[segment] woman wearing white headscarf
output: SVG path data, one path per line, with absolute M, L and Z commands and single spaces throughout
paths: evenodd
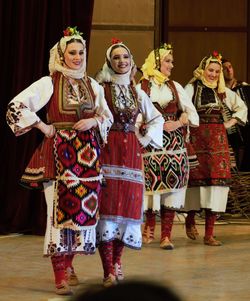
M 103 266 L 104 273 L 103 286 L 110 286 L 124 278 L 121 266 L 121 258 L 124 246 L 135 249 L 141 249 L 141 233 L 143 189 L 142 161 L 140 144 L 144 147 L 150 144 L 160 148 L 162 144 L 162 133 L 163 119 L 160 113 L 155 109 L 147 95 L 140 89 L 135 87 L 131 79 L 134 65 L 132 56 L 129 48 L 117 39 L 114 44 L 109 47 L 106 53 L 106 61 L 102 69 L 96 77 L 99 83 L 103 85 L 105 92 L 105 98 L 114 117 L 114 122 L 109 133 L 108 142 L 103 150 L 101 155 L 106 186 L 102 188 L 102 194 L 100 208 L 100 219 L 97 228 L 97 237 L 98 247 Z M 139 134 L 135 126 L 137 117 L 140 112 L 146 123 L 146 134 L 143 136 Z
M 247 118 L 247 108 L 243 101 L 236 93 L 225 87 L 221 60 L 221 56 L 218 52 L 214 51 L 211 55 L 204 57 L 197 68 L 194 71 L 194 76 L 185 89 L 195 106 L 200 118 L 200 124 L 199 128 L 193 128 L 190 132 L 190 138 L 198 158 L 199 166 L 190 172 L 189 186 L 186 198 L 185 210 L 189 212 L 186 221 L 186 230 L 188 237 L 195 240 L 197 236 L 194 217 L 196 210 L 205 209 L 205 229 L 204 244 L 211 246 L 220 246 L 221 242 L 215 239 L 213 234 L 216 217 L 217 212 L 225 212 L 227 201 L 231 176 L 230 171 L 230 158 L 227 134 L 226 130 L 238 123 L 244 125 Z M 226 112 L 229 109 L 232 113 L 232 118 L 227 121 Z
M 94 254 L 96 247 L 96 226 L 98 217 L 99 197 L 101 180 L 100 151 L 100 144 L 106 144 L 108 132 L 112 124 L 113 118 L 105 100 L 103 88 L 93 79 L 86 75 L 86 47 L 85 42 L 76 28 L 68 28 L 64 31 L 64 35 L 60 40 L 50 51 L 49 69 L 50 75 L 41 78 L 19 94 L 9 103 L 7 113 L 7 122 L 16 136 L 22 135 L 35 127 L 45 135 L 41 144 L 35 151 L 21 179 L 22 184 L 31 188 L 44 188 L 47 207 L 47 225 L 44 244 L 44 256 L 50 256 L 55 276 L 56 294 L 71 294 L 70 285 L 78 285 L 78 280 L 72 265 L 74 254 Z M 42 121 L 36 113 L 45 106 L 46 109 L 46 121 Z
M 180 84 L 169 79 L 173 65 L 173 50 L 171 44 L 164 44 L 161 47 L 151 51 L 142 67 L 143 77 L 141 81 L 140 86 L 150 97 L 154 105 L 162 114 L 165 120 L 163 135 L 163 148 L 157 150 L 149 146 L 143 156 L 144 162 L 145 184 L 145 191 L 144 204 L 146 219 L 143 235 L 143 239 L 145 243 L 149 243 L 154 239 L 155 219 L 156 212 L 160 211 L 161 219 L 161 238 L 160 247 L 167 250 L 172 250 L 174 246 L 171 240 L 171 234 L 175 211 L 184 207 L 186 190 L 188 181 L 189 169 L 189 161 L 186 146 L 186 126 L 198 126 L 199 122 L 198 115 L 190 99 Z

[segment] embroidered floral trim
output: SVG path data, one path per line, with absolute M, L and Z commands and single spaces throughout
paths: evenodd
M 141 183 L 143 182 L 143 178 L 141 170 L 130 169 L 128 168 L 124 168 L 116 166 L 111 166 L 103 165 L 103 167 L 102 167 L 105 177 L 105 178 L 120 179 L 134 182 Z

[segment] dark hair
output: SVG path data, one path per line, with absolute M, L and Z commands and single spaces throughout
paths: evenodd
M 66 46 L 67 45 L 71 43 L 77 42 L 83 44 L 81 40 L 76 38 L 72 38 L 72 39 L 66 42 Z
M 89 287 L 86 291 L 78 292 L 75 297 L 73 297 L 72 301 L 127 301 L 137 301 L 141 300 L 146 301 L 181 301 L 181 299 L 178 295 L 174 293 L 172 289 L 159 284 L 160 283 L 138 280 L 132 281 L 125 281 L 117 284 L 117 285 L 106 288 L 102 287 Z
M 111 55 L 113 51 L 114 50 L 118 48 L 124 48 L 128 53 L 131 58 L 131 54 L 129 49 L 127 48 L 126 47 L 126 46 L 119 44 L 114 44 L 114 46 L 112 46 L 112 48 L 110 52 L 110 57 L 111 57 Z M 109 58 L 106 57 L 106 62 L 109 68 L 113 70 L 113 69 L 109 60 L 110 59 L 112 58 Z
M 129 50 L 128 49 L 128 48 L 121 44 L 114 44 L 114 45 L 111 50 L 110 53 L 110 57 L 113 51 L 114 50 L 121 47 L 122 48 L 123 48 L 127 51 L 129 55 L 131 55 Z
M 221 62 L 222 62 L 222 64 L 226 63 L 227 62 L 232 63 L 227 59 L 223 58 Z

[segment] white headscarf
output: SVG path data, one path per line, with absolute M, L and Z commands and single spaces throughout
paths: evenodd
M 132 55 L 129 49 L 125 44 L 118 40 L 117 40 L 107 49 L 106 54 L 105 62 L 102 68 L 98 73 L 96 76 L 96 80 L 100 83 L 106 82 L 110 82 L 120 84 L 129 84 L 131 81 L 131 71 L 134 66 L 133 56 Z M 119 48 L 117 47 L 122 47 L 126 49 L 131 59 L 131 64 L 130 69 L 127 73 L 123 74 L 119 74 L 114 71 L 111 66 L 111 54 L 114 48 Z
M 68 30 L 68 29 L 72 29 L 72 35 L 66 35 L 60 39 L 60 41 L 53 46 L 50 51 L 49 67 L 50 75 L 51 75 L 57 71 L 63 73 L 65 76 L 77 79 L 83 78 L 86 74 L 86 42 L 81 36 L 79 32 L 74 28 L 70 28 L 68 27 L 66 31 L 64 31 L 64 35 L 66 33 L 70 34 L 70 30 Z M 71 69 L 67 67 L 65 67 L 64 60 L 64 53 L 68 44 L 66 43 L 74 39 L 80 40 L 84 47 L 83 63 L 80 69 L 76 70 Z

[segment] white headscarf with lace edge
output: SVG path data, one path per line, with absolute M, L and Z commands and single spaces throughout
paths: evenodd
M 130 76 L 133 68 L 135 64 L 134 65 L 133 57 L 129 49 L 124 43 L 120 42 L 112 45 L 107 49 L 106 54 L 105 62 L 102 68 L 97 74 L 95 78 L 99 83 L 108 82 L 110 82 L 118 84 L 130 84 L 131 80 Z M 127 73 L 123 74 L 119 74 L 114 71 L 111 66 L 111 54 L 114 48 L 120 48 L 118 47 L 122 47 L 126 49 L 131 59 L 131 64 L 130 69 Z
M 69 36 L 65 36 L 60 39 L 60 41 L 53 46 L 50 51 L 49 67 L 50 75 L 58 71 L 64 74 L 64 76 L 69 77 L 76 79 L 78 79 L 82 78 L 86 76 L 86 41 L 79 35 L 73 35 Z M 82 65 L 79 69 L 75 70 L 67 67 L 65 67 L 64 58 L 61 56 L 63 55 L 65 51 L 67 46 L 67 42 L 71 41 L 73 39 L 80 40 L 83 45 L 84 50 L 83 61 Z M 60 49 L 62 53 L 58 53 L 60 52 Z

